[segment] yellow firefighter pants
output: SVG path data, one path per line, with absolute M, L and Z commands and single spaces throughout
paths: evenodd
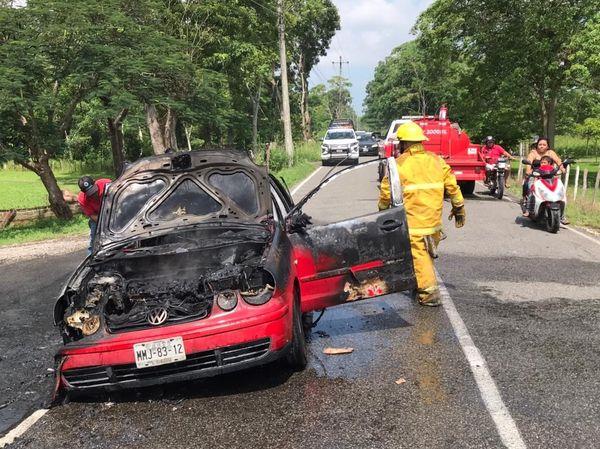
M 438 293 L 438 285 L 434 269 L 433 259 L 428 250 L 426 240 L 427 236 L 417 235 L 410 235 L 411 250 L 417 283 L 417 299 L 421 302 L 427 302 L 432 295 Z M 438 232 L 430 236 L 436 248 L 440 240 L 441 234 Z

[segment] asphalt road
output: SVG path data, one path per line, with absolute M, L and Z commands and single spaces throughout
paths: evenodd
M 74 402 L 50 410 L 11 446 L 22 448 L 174 448 L 197 447 L 225 448 L 250 447 L 302 448 L 503 448 L 500 431 L 490 413 L 498 404 L 485 403 L 486 390 L 477 383 L 445 309 L 421 308 L 401 294 L 329 309 L 310 336 L 310 367 L 303 373 L 292 373 L 277 365 L 204 381 Z M 468 223 L 461 231 L 447 226 L 448 238 L 442 242 L 437 268 L 474 343 L 485 360 L 491 377 L 506 407 L 506 419 L 515 424 L 527 448 L 590 448 L 599 446 L 600 371 L 598 318 L 600 314 L 600 243 L 563 229 L 555 236 L 520 221 L 518 206 L 508 201 L 497 201 L 480 192 L 467 200 Z M 0 433 L 41 406 L 50 387 L 53 348 L 59 342 L 51 323 L 51 306 L 62 282 L 83 256 L 82 252 L 0 267 L 0 371 Z M 376 211 L 375 166 L 343 175 L 315 197 L 306 211 L 318 222 L 331 221 Z M 326 346 L 355 348 L 351 355 L 327 356 L 321 352 Z M 309 190 L 328 171 L 323 167 L 294 196 L 298 197 Z

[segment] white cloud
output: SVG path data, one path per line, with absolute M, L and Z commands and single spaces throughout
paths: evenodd
M 393 48 L 413 38 L 410 32 L 418 16 L 422 12 L 431 4 L 434 0 L 334 0 L 341 17 L 341 29 L 334 38 L 327 55 L 322 58 L 316 69 L 311 74 L 311 84 L 321 83 L 337 73 L 338 68 L 331 63 L 342 55 L 343 61 L 349 61 L 350 65 L 344 65 L 343 74 L 350 79 L 353 84 L 352 92 L 354 100 L 355 110 L 361 111 L 367 82 L 372 78 L 374 69 L 378 62 L 388 56 Z

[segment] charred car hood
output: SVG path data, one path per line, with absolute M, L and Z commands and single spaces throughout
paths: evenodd
M 265 169 L 256 165 L 245 152 L 230 150 L 204 150 L 192 152 L 175 153 L 141 159 L 127 166 L 121 176 L 109 186 L 104 198 L 99 220 L 99 236 L 95 245 L 95 251 L 114 244 L 138 238 L 159 235 L 174 229 L 179 229 L 201 223 L 205 224 L 225 222 L 244 224 L 261 224 L 272 214 L 268 176 Z

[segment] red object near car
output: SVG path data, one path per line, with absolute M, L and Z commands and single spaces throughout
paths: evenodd
M 388 153 L 394 151 L 389 147 L 389 143 L 397 146 L 396 131 L 401 124 L 412 120 L 420 125 L 428 139 L 423 143 L 426 150 L 440 155 L 452 168 L 463 193 L 468 194 L 473 194 L 476 181 L 481 181 L 485 179 L 485 162 L 481 159 L 480 146 L 471 142 L 467 133 L 461 130 L 460 126 L 449 119 L 446 106 L 442 106 L 438 114 L 433 116 L 405 116 L 398 120 L 393 121 L 389 128 L 381 156 L 389 157 Z
M 56 392 L 124 389 L 217 375 L 285 358 L 294 369 L 304 369 L 307 361 L 306 334 L 310 322 L 308 314 L 312 311 L 413 288 L 415 283 L 405 212 L 402 205 L 362 217 L 326 225 L 312 225 L 301 209 L 321 185 L 296 205 L 280 182 L 239 151 L 204 151 L 169 154 L 142 159 L 127 167 L 121 176 L 108 187 L 101 210 L 93 254 L 82 263 L 65 286 L 55 306 L 54 319 L 65 343 L 56 354 Z

